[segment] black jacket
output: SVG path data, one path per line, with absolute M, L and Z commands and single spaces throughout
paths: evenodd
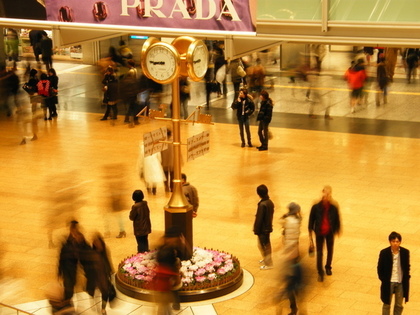
M 390 304 L 391 300 L 390 301 L 391 294 L 390 290 L 391 286 L 390 285 L 391 281 L 393 261 L 393 257 L 391 247 L 387 247 L 380 252 L 377 268 L 378 277 L 381 281 L 381 298 L 382 302 L 386 304 Z M 401 268 L 403 275 L 402 274 L 403 297 L 405 298 L 405 302 L 408 302 L 409 298 L 409 291 L 410 269 L 410 254 L 408 250 L 400 246 L 400 256 Z
M 260 102 L 260 109 L 258 113 L 257 120 L 257 121 L 261 121 L 267 124 L 268 124 L 271 122 L 273 109 L 273 105 L 271 99 L 266 100 Z
M 323 209 L 322 200 L 312 206 L 309 218 L 308 229 L 314 231 L 316 235 L 320 235 L 322 220 L 323 213 Z M 331 230 L 331 234 L 336 234 L 340 233 L 341 225 L 339 212 L 338 205 L 335 201 L 330 201 L 330 208 L 328 213 Z
M 273 232 L 273 224 L 272 226 L 274 211 L 274 206 L 273 202 L 268 198 L 270 197 L 262 198 L 258 204 L 258 206 L 253 230 L 255 235 L 267 234 Z
M 248 117 L 255 111 L 255 107 L 254 103 L 250 97 L 245 98 L 247 99 L 241 101 L 235 100 L 232 104 L 231 108 L 237 111 L 236 114 L 238 119 L 242 117 L 242 114 L 243 112 L 244 114 L 243 116 Z

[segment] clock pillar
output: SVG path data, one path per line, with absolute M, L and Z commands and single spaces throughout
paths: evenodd
M 188 202 L 183 192 L 181 174 L 181 145 L 180 122 L 180 99 L 179 78 L 172 81 L 172 114 L 173 136 L 174 169 L 173 190 L 171 197 L 168 203 L 164 208 L 165 212 L 165 228 L 167 229 L 173 226 L 177 226 L 183 234 L 186 240 L 186 244 L 189 248 L 189 252 L 192 253 L 193 243 L 192 207 Z

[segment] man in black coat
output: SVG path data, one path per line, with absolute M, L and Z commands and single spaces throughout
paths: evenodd
M 274 211 L 274 204 L 271 200 L 268 195 L 268 189 L 266 185 L 261 185 L 257 187 L 257 193 L 261 199 L 258 204 L 258 206 L 253 230 L 254 234 L 258 236 L 259 244 L 259 248 L 263 258 L 260 263 L 264 264 L 260 268 L 261 270 L 272 269 L 273 267 L 272 256 L 271 258 L 272 251 L 270 239 L 270 234 L 273 230 L 273 224 L 272 226 Z
M 378 276 L 381 281 L 381 299 L 383 303 L 382 314 L 386 315 L 390 314 L 392 295 L 395 294 L 394 315 L 402 314 L 403 306 L 403 298 L 407 303 L 409 299 L 410 262 L 410 254 L 408 250 L 400 246 L 402 238 L 400 234 L 396 232 L 392 232 L 389 236 L 390 247 L 381 250 L 379 257 L 377 269 Z

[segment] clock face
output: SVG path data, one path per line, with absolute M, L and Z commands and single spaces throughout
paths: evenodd
M 202 40 L 198 40 L 191 44 L 188 50 L 187 57 L 187 61 L 188 73 L 191 78 L 195 81 L 201 80 L 205 75 L 207 71 L 208 67 L 208 55 L 209 55 L 207 47 Z
M 171 82 L 178 77 L 180 69 L 180 58 L 178 53 L 172 46 L 168 44 L 163 42 L 158 42 L 160 43 L 155 43 L 150 46 L 145 53 L 145 57 L 143 60 L 143 69 L 146 75 L 151 79 L 158 83 L 165 84 Z

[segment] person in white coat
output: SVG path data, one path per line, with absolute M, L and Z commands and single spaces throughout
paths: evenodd
M 299 244 L 300 228 L 302 219 L 300 211 L 300 207 L 296 202 L 291 202 L 288 206 L 288 213 L 282 216 L 283 222 L 283 240 L 284 246 L 283 251 L 286 256 L 290 259 L 299 257 Z
M 144 180 L 148 193 L 153 193 L 151 194 L 156 195 L 158 185 L 163 184 L 166 179 L 162 166 L 161 161 L 161 153 L 159 152 L 146 156 L 144 154 L 144 145 L 142 142 L 140 145 L 139 161 L 138 164 L 140 178 Z

